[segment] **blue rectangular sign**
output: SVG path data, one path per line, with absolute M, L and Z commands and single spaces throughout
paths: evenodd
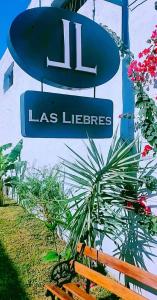
M 111 138 L 113 133 L 113 102 L 110 100 L 94 98 L 74 96 L 61 94 L 43 92 L 33 91 L 26 91 L 21 97 L 21 126 L 22 136 L 34 138 L 89 138 Z

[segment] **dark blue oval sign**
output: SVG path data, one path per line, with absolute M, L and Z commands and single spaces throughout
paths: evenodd
M 91 20 L 81 15 L 67 10 L 47 7 L 41 8 L 34 8 L 26 11 L 17 16 L 11 25 L 9 39 L 9 48 L 13 57 L 23 70 L 33 77 L 45 83 L 63 88 L 70 88 L 74 89 L 87 88 L 100 85 L 111 79 L 116 73 L 119 67 L 120 60 L 118 48 L 109 34 L 100 26 Z

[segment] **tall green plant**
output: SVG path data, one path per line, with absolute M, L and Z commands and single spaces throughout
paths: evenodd
M 19 197 L 19 203 L 31 212 L 35 213 L 43 217 L 47 225 L 52 231 L 56 231 L 57 227 L 61 226 L 64 227 L 66 217 L 71 216 L 70 211 L 67 211 L 67 197 L 64 191 L 63 183 L 63 179 L 58 169 L 54 167 L 53 169 L 47 169 L 39 170 L 31 169 L 27 174 L 23 180 L 19 183 L 17 189 Z
M 6 154 L 5 155 L 5 151 L 9 150 L 12 146 L 12 144 L 10 143 L 3 145 L 0 148 L 0 205 L 3 205 L 3 198 L 4 200 L 3 193 L 3 186 L 12 186 L 14 182 L 17 178 L 16 177 L 11 175 L 11 171 L 15 170 L 17 162 L 19 162 L 19 160 L 22 148 L 23 143 L 21 139 L 16 146 L 9 152 Z
M 151 176 L 156 167 L 156 165 L 148 169 L 148 164 L 145 168 L 140 167 L 141 155 L 141 149 L 138 139 L 128 144 L 116 138 L 116 133 L 108 153 L 107 159 L 105 162 L 102 154 L 96 146 L 93 140 L 89 139 L 89 145 L 85 145 L 87 154 L 83 157 L 70 148 L 75 157 L 75 161 L 71 162 L 64 160 L 64 165 L 66 168 L 66 174 L 76 191 L 76 195 L 69 200 L 69 207 L 73 212 L 73 218 L 69 225 L 69 245 L 73 252 L 75 252 L 77 241 L 85 242 L 90 246 L 94 247 L 99 246 L 102 248 L 102 244 L 104 237 L 108 237 L 114 242 L 116 247 L 115 252 L 120 258 L 130 263 L 146 269 L 144 258 L 146 255 L 150 260 L 154 256 L 151 252 L 151 245 L 156 244 L 155 240 L 152 236 L 152 232 L 154 233 L 156 224 L 154 221 L 154 216 L 146 215 L 145 210 L 142 208 L 138 199 L 148 192 L 148 187 L 154 189 L 156 185 L 153 180 L 148 180 Z M 130 280 L 126 277 L 125 282 L 127 286 Z
M 124 196 L 123 193 L 126 185 L 131 185 L 134 192 L 137 191 L 139 183 L 143 181 L 134 177 L 138 170 L 138 166 L 140 159 L 140 154 L 134 151 L 137 140 L 128 145 L 127 143 L 117 140 L 115 135 L 108 154 L 107 161 L 105 162 L 102 154 L 98 150 L 93 140 L 89 138 L 89 145 L 86 145 L 87 155 L 86 157 L 81 157 L 80 155 L 70 148 L 70 149 L 75 156 L 75 162 L 71 162 L 64 160 L 64 165 L 66 168 L 66 174 L 72 183 L 72 184 L 75 189 L 76 195 L 69 200 L 69 207 L 73 212 L 73 218 L 69 227 L 70 233 L 69 244 L 74 252 L 76 245 L 79 240 L 83 239 L 87 241 L 88 245 L 94 247 L 98 244 L 102 245 L 102 240 L 104 236 L 113 237 L 116 228 L 121 227 L 125 222 L 119 212 L 124 206 L 127 201 L 135 202 L 134 194 Z

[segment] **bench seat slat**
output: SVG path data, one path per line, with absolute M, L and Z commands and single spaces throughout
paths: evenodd
M 97 299 L 93 296 L 89 294 L 88 294 L 82 289 L 77 286 L 77 284 L 73 283 L 66 283 L 68 284 L 64 284 L 64 286 L 63 286 L 66 290 L 70 292 L 80 299 L 83 300 L 95 300 Z
M 50 283 L 51 284 L 47 284 L 45 285 L 45 289 L 47 289 L 49 291 L 58 298 L 62 300 L 72 300 L 74 299 L 67 294 L 60 288 L 55 285 Z
M 141 300 L 148 299 L 127 288 L 121 284 L 95 271 L 76 261 L 74 262 L 75 272 L 92 281 L 104 288 L 108 290 L 125 300 L 134 300 L 132 299 Z
M 107 254 L 96 250 L 96 249 L 85 246 L 85 248 L 83 254 L 88 257 L 92 259 L 108 266 L 142 283 L 152 288 L 157 289 L 157 275 L 152 274 L 149 272 L 145 271 L 126 262 L 121 261 L 118 259 Z M 82 248 L 82 244 L 80 242 L 77 247 L 77 250 L 80 254 L 80 252 Z

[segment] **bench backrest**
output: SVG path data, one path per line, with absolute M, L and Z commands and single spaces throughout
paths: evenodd
M 134 300 L 132 299 L 141 300 L 148 300 L 148 299 L 144 297 L 129 289 L 123 285 L 108 277 L 103 275 L 92 269 L 76 261 L 74 262 L 75 272 L 84 277 L 95 283 L 103 288 L 108 290 L 114 294 L 115 294 L 125 300 Z
M 105 252 L 97 251 L 96 249 L 85 246 L 83 253 L 86 256 L 93 260 L 97 261 L 118 271 L 138 281 L 139 282 L 144 284 L 152 288 L 157 290 L 157 275 L 152 274 L 149 272 L 145 271 L 126 262 L 124 262 L 116 258 L 104 253 Z M 80 242 L 77 246 L 77 252 L 80 253 L 82 248 L 82 244 Z

